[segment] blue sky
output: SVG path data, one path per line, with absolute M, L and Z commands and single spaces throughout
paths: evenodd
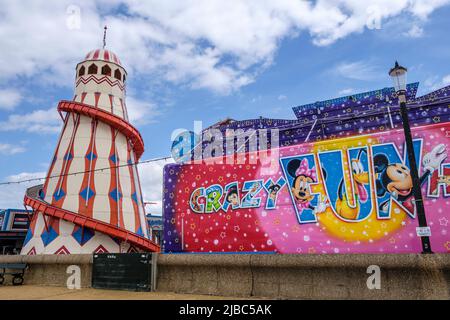
M 238 119 L 265 117 L 293 119 L 292 106 L 385 87 L 391 84 L 387 72 L 395 60 L 409 68 L 409 82 L 421 82 L 419 94 L 426 93 L 450 83 L 450 43 L 447 38 L 450 27 L 450 0 L 400 0 L 395 2 L 383 0 L 361 1 L 351 0 L 291 1 L 159 1 L 139 2 L 131 0 L 97 1 L 23 1 L 0 0 L 0 147 L 0 181 L 11 181 L 44 175 L 54 150 L 61 122 L 56 109 L 57 101 L 73 97 L 74 67 L 90 50 L 101 46 L 103 24 L 109 24 L 107 47 L 118 55 L 129 72 L 128 83 L 128 106 L 133 115 L 133 121 L 144 137 L 146 148 L 142 160 L 170 154 L 171 134 L 177 128 L 193 129 L 193 120 L 200 120 L 207 126 L 227 117 Z M 148 200 L 160 200 L 162 163 L 141 169 L 144 192 Z M 21 207 L 25 184 L 15 186 L 0 186 L 0 207 Z

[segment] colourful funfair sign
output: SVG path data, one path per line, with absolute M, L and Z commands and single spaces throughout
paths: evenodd
M 230 158 L 222 158 L 222 163 L 195 163 L 166 165 L 164 172 L 164 252 L 262 252 L 285 253 L 412 253 L 421 251 L 421 242 L 416 232 L 418 221 L 412 196 L 412 184 L 402 131 L 394 130 L 389 132 L 284 147 L 271 151 L 270 155 L 278 160 L 266 165 L 261 152 L 245 154 L 246 160 L 253 159 L 253 163 L 231 164 Z M 431 228 L 431 244 L 434 252 L 450 252 L 450 214 L 448 209 L 450 200 L 450 158 L 446 156 L 449 149 L 450 123 L 413 128 L 414 144 L 428 224 Z

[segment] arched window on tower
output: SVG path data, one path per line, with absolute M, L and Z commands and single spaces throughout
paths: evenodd
M 81 66 L 79 70 L 78 75 L 80 77 L 85 75 L 85 67 L 83 66 Z
M 98 72 L 98 68 L 95 64 L 91 64 L 88 69 L 88 74 L 97 74 Z
M 102 67 L 102 75 L 112 76 L 111 75 L 111 68 L 107 65 L 106 65 Z
M 126 78 L 125 73 L 123 76 L 123 81 L 125 84 Z
M 117 80 L 121 80 L 121 75 L 122 77 L 120 70 L 118 69 L 116 69 L 114 73 L 114 78 L 119 79 Z

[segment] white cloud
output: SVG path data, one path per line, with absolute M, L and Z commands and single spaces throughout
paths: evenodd
M 40 134 L 59 133 L 61 129 L 62 121 L 55 106 L 51 108 L 46 110 L 39 109 L 29 113 L 21 114 L 18 113 L 9 115 L 5 121 L 0 121 L 0 131 L 23 131 Z M 152 122 L 160 113 L 155 104 L 149 101 L 144 101 L 131 96 L 127 97 L 127 108 L 130 122 L 136 125 L 146 124 Z
M 450 75 L 446 75 L 448 76 L 444 76 L 442 80 L 442 84 L 445 86 L 450 85 Z
M 127 100 L 127 108 L 130 122 L 137 125 L 142 124 L 146 124 L 152 121 L 156 117 L 160 114 L 155 104 L 151 102 L 140 100 L 136 98 L 128 96 L 126 102 Z
M 12 89 L 0 89 L 0 109 L 7 110 L 13 110 L 21 101 L 23 97 L 19 90 Z
M 228 1 L 216 0 L 197 0 L 175 1 L 99 0 L 90 2 L 69 0 L 54 1 L 34 0 L 25 1 L 4 0 L 0 9 L 0 73 L 4 80 L 23 76 L 67 86 L 72 85 L 73 77 L 71 70 L 86 52 L 101 45 L 102 25 L 108 24 L 108 46 L 118 53 L 130 72 L 164 80 L 196 89 L 204 88 L 225 94 L 253 82 L 259 73 L 270 65 L 282 40 L 288 37 L 305 36 L 309 34 L 314 44 L 322 46 L 331 44 L 353 33 L 361 32 L 374 22 L 381 23 L 405 13 L 423 21 L 436 9 L 447 4 L 450 0 L 320 0 L 316 1 L 284 0 L 275 1 L 263 0 Z M 74 2 L 81 9 L 80 28 L 68 27 L 74 19 L 74 15 L 66 12 Z
M 43 178 L 46 176 L 46 172 L 35 172 L 31 173 L 27 172 L 23 172 L 18 174 L 8 176 L 6 179 L 7 182 L 15 182 L 32 179 Z M 44 180 L 40 180 L 36 182 L 31 182 L 30 181 L 31 185 L 36 185 L 44 182 L 42 181 Z
M 443 77 L 435 76 L 434 76 L 427 78 L 424 83 L 425 87 L 430 91 L 434 91 L 446 86 L 450 85 L 450 74 Z
M 422 27 L 417 25 L 413 25 L 409 31 L 404 33 L 407 36 L 413 38 L 419 38 L 423 36 L 424 32 L 423 28 Z
M 280 101 L 286 100 L 287 98 L 287 96 L 285 95 L 279 95 L 277 99 Z
M 0 131 L 24 131 L 32 133 L 44 134 L 59 133 L 62 125 L 62 121 L 55 106 L 46 110 L 40 109 L 24 114 L 12 114 L 4 121 L 0 121 Z M 154 120 L 160 113 L 154 103 L 145 101 L 129 96 L 127 99 L 127 108 L 130 120 L 130 122 L 136 125 L 142 124 L 146 124 Z
M 27 150 L 22 146 L 14 145 L 7 143 L 0 143 L 0 154 L 7 155 L 12 155 L 25 152 Z
M 345 96 L 349 95 L 355 92 L 355 89 L 351 88 L 345 88 L 347 89 L 343 89 L 338 92 L 338 95 Z
M 436 8 L 449 4 L 450 2 L 449 0 L 420 0 L 416 1 L 408 1 L 411 3 L 410 6 L 410 11 L 416 16 L 422 19 L 426 19 Z
M 27 114 L 15 114 L 9 115 L 7 121 L 0 121 L 0 131 L 24 131 L 32 133 L 45 134 L 50 134 L 59 133 L 61 129 L 62 121 L 55 107 L 47 110 L 36 110 Z M 133 125 L 143 125 L 153 122 L 160 113 L 155 104 L 154 103 L 141 100 L 131 97 L 127 97 L 127 108 L 130 121 Z
M 262 100 L 262 96 L 260 95 L 256 96 L 258 97 L 253 97 L 250 101 L 251 103 L 255 103 L 260 101 Z
M 365 61 L 356 61 L 354 62 L 343 62 L 338 64 L 331 70 L 333 74 L 346 78 L 355 80 L 366 81 L 375 79 L 381 75 L 385 74 L 378 70 L 376 66 L 369 62 Z
M 144 201 L 156 202 L 156 205 L 151 205 L 147 206 L 147 210 L 154 214 L 162 214 L 162 199 L 163 169 L 166 164 L 173 163 L 172 159 L 168 160 L 163 160 L 154 162 L 144 163 L 138 165 L 141 185 L 144 198 Z
M 27 188 L 35 185 L 42 184 L 44 180 L 39 180 L 41 181 L 36 181 L 18 184 L 0 185 L 0 208 L 4 209 L 9 208 L 23 208 L 23 199 Z M 36 172 L 32 173 L 24 172 L 6 177 L 3 181 L 11 182 L 15 182 L 29 179 L 40 178 L 45 177 L 46 172 Z
M 15 114 L 9 115 L 7 120 L 0 123 L 0 131 L 9 131 L 20 130 L 29 132 L 42 134 L 43 133 L 55 133 L 60 132 L 61 128 L 62 121 L 58 113 L 54 107 L 47 110 L 36 110 L 30 113 L 24 114 Z

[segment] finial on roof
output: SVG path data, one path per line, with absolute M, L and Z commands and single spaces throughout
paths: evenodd
M 104 29 L 103 44 L 103 50 L 106 46 L 106 38 L 107 26 L 105 25 Z

